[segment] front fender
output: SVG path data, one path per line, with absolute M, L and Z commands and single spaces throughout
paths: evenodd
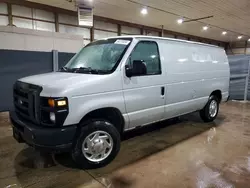
M 95 94 L 80 96 L 73 97 L 69 99 L 69 113 L 66 119 L 64 124 L 65 126 L 67 125 L 78 124 L 84 116 L 90 112 L 91 112 L 98 109 L 112 107 L 117 109 L 121 112 L 123 116 L 126 114 L 124 99 L 122 91 L 116 91 L 112 92 L 109 92 L 97 94 Z

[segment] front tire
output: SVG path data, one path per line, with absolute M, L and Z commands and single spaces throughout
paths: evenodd
M 215 120 L 218 114 L 219 108 L 219 101 L 217 97 L 213 95 L 211 95 L 205 107 L 200 111 L 200 115 L 201 119 L 205 122 L 211 122 Z
M 73 159 L 79 167 L 86 169 L 100 168 L 108 164 L 115 158 L 118 153 L 120 149 L 120 135 L 115 127 L 109 122 L 105 120 L 94 120 L 86 124 L 81 128 L 81 132 L 77 139 L 74 147 L 72 151 L 72 157 Z

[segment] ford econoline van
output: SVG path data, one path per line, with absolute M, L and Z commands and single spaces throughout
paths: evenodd
M 9 113 L 13 126 L 13 137 L 20 142 L 24 142 L 33 147 L 42 150 L 71 152 L 73 159 L 81 168 L 95 168 L 103 166 L 111 162 L 116 156 L 119 151 L 121 134 L 125 131 L 189 113 L 199 111 L 202 119 L 206 122 L 211 122 L 217 117 L 220 103 L 227 101 L 229 94 L 229 80 L 230 76 L 228 60 L 224 49 L 216 46 L 183 40 L 143 36 L 126 36 L 109 38 L 92 42 L 82 49 L 63 67 L 57 72 L 32 76 L 20 79 L 14 84 L 13 94 L 14 98 L 14 110 Z

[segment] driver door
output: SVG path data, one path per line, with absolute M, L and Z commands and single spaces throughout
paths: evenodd
M 139 41 L 132 52 L 127 62 L 128 65 L 132 65 L 134 61 L 142 61 L 145 63 L 147 71 L 146 71 L 145 75 L 127 77 L 124 70 L 123 83 L 123 89 L 126 108 L 129 117 L 130 123 L 129 129 L 137 126 L 144 125 L 163 119 L 164 112 L 165 98 L 165 94 L 164 77 L 161 68 L 161 64 L 159 51 L 157 42 L 153 41 Z

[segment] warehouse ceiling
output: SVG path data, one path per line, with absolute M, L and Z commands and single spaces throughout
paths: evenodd
M 229 41 L 246 40 L 250 39 L 250 27 L 249 23 L 250 17 L 250 0 L 172 0 L 92 0 L 94 3 L 94 15 L 96 15 L 129 22 L 155 27 L 160 28 L 163 24 L 164 29 L 178 32 L 217 40 L 231 42 Z M 70 0 L 28 0 L 31 1 L 76 11 L 75 2 L 67 2 Z M 209 16 L 213 16 L 213 17 L 206 19 L 178 24 L 176 20 L 183 18 L 184 22 L 192 19 L 196 19 Z M 149 13 L 145 15 L 141 14 L 142 8 L 146 8 Z M 208 30 L 203 30 L 203 26 L 208 26 Z M 226 35 L 222 35 L 222 31 L 227 32 Z M 237 38 L 242 35 L 241 39 Z

